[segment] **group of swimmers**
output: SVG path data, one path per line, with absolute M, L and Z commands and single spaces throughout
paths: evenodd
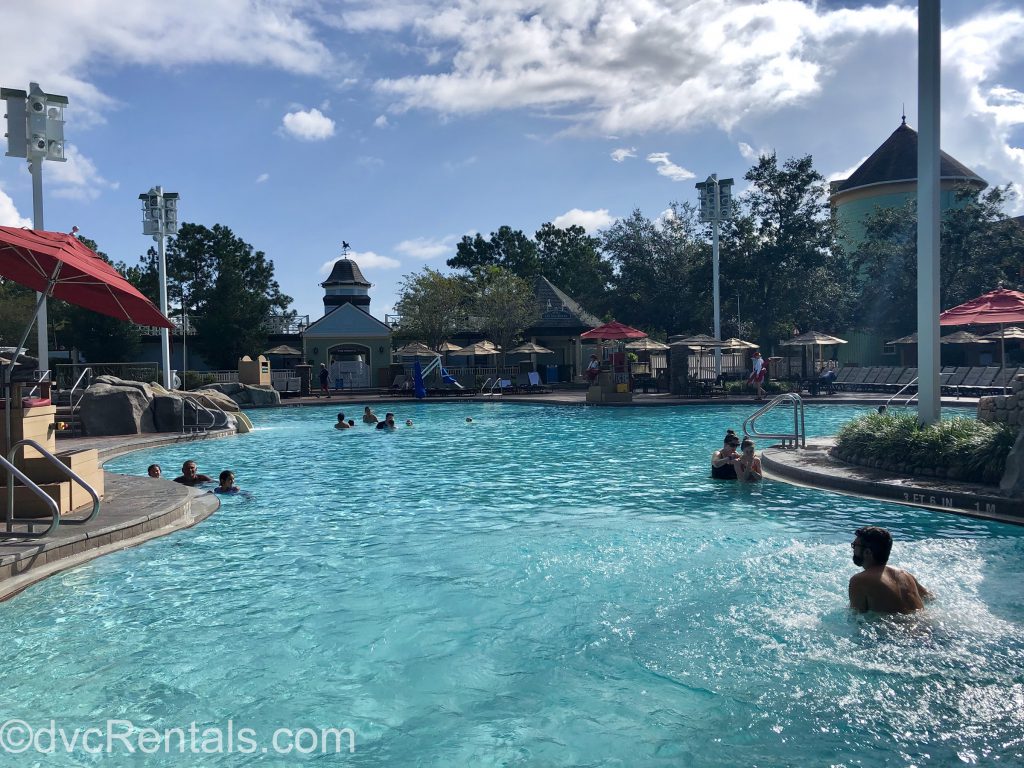
M 763 478 L 760 458 L 756 455 L 756 447 L 753 441 L 748 438 L 741 440 L 733 430 L 728 429 L 723 442 L 723 447 L 712 454 L 711 467 L 711 475 L 713 479 L 730 480 L 738 480 L 742 482 L 757 482 Z
M 204 474 L 199 473 L 196 462 L 192 460 L 188 460 L 183 463 L 181 470 L 182 474 L 178 477 L 174 478 L 174 482 L 191 487 L 213 482 L 212 478 Z M 235 494 L 240 492 L 240 488 L 235 485 L 235 474 L 230 470 L 223 470 L 219 476 L 219 484 L 212 492 L 219 494 Z M 158 479 L 162 478 L 162 470 L 159 464 L 152 464 L 146 469 L 149 477 Z
M 379 419 L 373 411 L 370 406 L 365 406 L 362 418 L 364 424 L 375 426 L 376 430 L 393 430 L 397 429 L 397 425 L 394 413 L 387 412 L 383 420 Z M 333 428 L 341 430 L 355 428 L 356 424 L 353 419 L 346 419 L 345 412 L 338 412 L 337 420 Z M 413 427 L 414 423 L 412 419 L 408 419 L 404 422 L 406 427 Z M 465 420 L 468 423 L 472 423 L 473 419 L 467 416 Z

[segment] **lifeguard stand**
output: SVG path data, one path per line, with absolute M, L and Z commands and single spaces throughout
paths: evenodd
M 266 357 L 260 355 L 254 360 L 247 356 L 242 357 L 238 363 L 238 379 L 239 383 L 253 386 L 272 387 L 270 362 Z

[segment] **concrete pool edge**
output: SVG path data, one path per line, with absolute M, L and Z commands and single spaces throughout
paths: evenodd
M 194 526 L 211 516 L 221 505 L 215 494 L 163 480 L 105 472 L 105 490 L 100 513 L 94 521 L 80 526 L 62 524 L 53 534 L 40 539 L 0 539 L 0 602 L 7 600 L 28 587 L 50 576 L 110 553 L 128 548 Z M 137 450 L 225 437 L 237 434 L 233 429 L 198 435 L 163 434 L 162 433 L 62 440 L 59 445 L 60 450 L 94 448 L 99 452 L 100 463 Z
M 836 442 L 831 438 L 815 438 L 803 449 L 772 447 L 764 449 L 761 454 L 763 468 L 767 477 L 796 485 L 972 517 L 1024 526 L 1024 499 L 1003 493 L 998 488 L 938 479 L 911 476 L 848 464 L 833 458 L 828 451 Z

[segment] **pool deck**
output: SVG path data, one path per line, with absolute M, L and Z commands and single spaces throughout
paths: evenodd
M 836 444 L 833 438 L 815 438 L 802 449 L 772 447 L 761 450 L 762 466 L 766 477 L 799 485 L 873 499 L 1002 522 L 1024 525 L 1024 499 L 1000 491 L 997 487 L 906 475 L 844 463 L 832 457 L 828 451 Z
M 0 531 L 0 601 L 6 600 L 32 584 L 49 576 L 106 554 L 139 544 L 195 525 L 213 514 L 220 507 L 217 497 L 208 491 L 190 488 L 173 482 L 104 472 L 105 491 L 97 518 L 82 525 L 61 524 L 52 534 L 40 539 L 5 539 Z M 101 463 L 129 452 L 173 444 L 182 444 L 234 435 L 234 428 L 198 435 L 148 434 L 104 437 L 59 439 L 59 451 L 96 448 Z M 62 520 L 81 518 L 85 513 L 80 509 Z

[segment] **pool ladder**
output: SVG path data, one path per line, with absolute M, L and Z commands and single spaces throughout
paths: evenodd
M 783 447 L 806 448 L 806 440 L 804 407 L 802 398 L 797 393 L 784 393 L 774 397 L 773 399 L 744 420 L 742 427 L 745 436 L 781 440 Z M 793 407 L 793 432 L 758 432 L 756 424 L 757 420 L 778 407 Z

